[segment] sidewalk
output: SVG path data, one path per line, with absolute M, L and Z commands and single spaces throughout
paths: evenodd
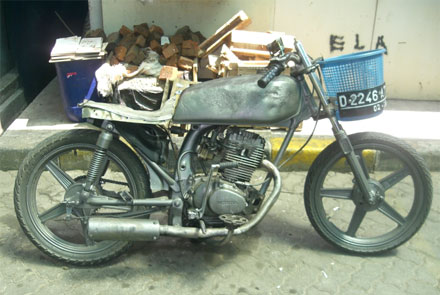
M 366 131 L 372 131 L 386 133 L 403 139 L 416 149 L 425 159 L 430 169 L 436 171 L 440 170 L 440 115 L 440 102 L 424 102 L 397 100 L 399 101 L 390 100 L 387 108 L 381 116 L 365 120 L 341 123 L 348 134 Z M 87 124 L 79 124 L 70 122 L 64 113 L 59 92 L 58 82 L 55 78 L 48 85 L 10 126 L 6 132 L 0 137 L 0 170 L 17 170 L 26 153 L 44 139 L 61 130 L 66 130 L 76 128 L 87 128 Z M 314 138 L 298 156 L 283 168 L 284 171 L 297 170 L 306 170 L 321 151 L 329 144 L 334 141 L 330 123 L 326 120 L 320 120 L 316 129 Z M 288 149 L 286 158 L 298 150 L 312 132 L 315 122 L 311 119 L 304 122 L 302 130 L 296 134 Z M 273 159 L 281 144 L 285 132 L 275 132 L 263 131 L 264 136 L 270 139 Z
M 231 242 L 224 246 L 205 244 L 195 244 L 185 239 L 162 237 L 157 242 L 139 242 L 123 256 L 102 267 L 73 267 L 55 262 L 40 252 L 24 235 L 14 214 L 12 195 L 16 171 L 0 172 L 0 263 L 0 294 L 44 294 L 48 295 L 73 294 L 107 295 L 114 294 L 155 294 L 252 295 L 288 294 L 305 295 L 353 295 L 368 294 L 372 295 L 409 294 L 438 295 L 440 279 L 440 235 L 438 229 L 440 225 L 440 172 L 432 173 L 434 188 L 433 202 L 430 214 L 420 231 L 407 243 L 392 251 L 380 255 L 358 256 L 337 250 L 320 237 L 307 219 L 302 196 L 306 172 L 281 173 L 283 186 L 280 198 L 262 222 L 247 233 L 233 238 Z M 42 184 L 50 192 L 51 186 Z M 403 196 L 410 191 L 402 191 Z

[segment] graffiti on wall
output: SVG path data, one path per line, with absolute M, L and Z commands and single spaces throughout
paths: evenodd
M 345 48 L 348 47 L 344 39 L 344 36 L 331 34 L 330 37 L 330 52 L 337 51 L 344 51 Z M 384 40 L 384 36 L 382 35 L 383 36 L 378 36 L 376 41 L 375 48 L 376 49 L 382 48 L 386 50 L 384 54 L 388 54 L 387 46 L 386 45 Z M 355 42 L 353 46 L 353 49 L 358 50 L 364 50 L 365 46 L 361 41 L 360 35 L 356 33 L 355 38 Z

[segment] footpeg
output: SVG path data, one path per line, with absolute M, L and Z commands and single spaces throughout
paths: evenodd
M 243 225 L 247 223 L 248 221 L 248 219 L 242 216 L 238 215 L 226 214 L 222 214 L 224 215 L 220 215 L 219 218 L 221 220 L 225 223 L 228 228 L 233 229 L 234 229 Z

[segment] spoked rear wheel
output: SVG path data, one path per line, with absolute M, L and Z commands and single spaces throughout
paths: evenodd
M 392 249 L 407 241 L 417 232 L 424 222 L 430 209 L 432 197 L 432 184 L 429 172 L 422 158 L 409 146 L 397 139 L 387 135 L 378 133 L 361 133 L 348 136 L 376 195 L 372 200 L 366 200 L 362 195 L 351 170 L 337 142 L 333 143 L 322 152 L 315 161 L 310 169 L 306 180 L 304 197 L 306 210 L 310 221 L 321 236 L 334 245 L 348 251 L 358 253 L 377 253 Z
M 17 218 L 26 235 L 38 248 L 48 255 L 58 260 L 72 264 L 83 265 L 92 265 L 105 262 L 123 253 L 131 245 L 128 241 L 94 241 L 87 235 L 87 217 L 93 215 L 120 217 L 132 213 L 133 207 L 117 207 L 72 208 L 70 214 L 65 205 L 66 196 L 73 194 L 77 191 L 81 191 L 95 148 L 99 132 L 91 130 L 74 130 L 55 135 L 47 139 L 36 147 L 24 160 L 17 175 L 14 193 L 14 199 Z M 118 192 L 128 191 L 135 198 L 143 198 L 148 197 L 149 186 L 146 171 L 137 157 L 130 149 L 118 140 L 113 140 L 106 154 L 106 168 L 100 177 L 96 189 L 97 193 L 116 196 Z

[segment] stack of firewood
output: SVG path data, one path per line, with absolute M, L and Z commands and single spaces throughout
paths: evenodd
M 124 25 L 120 28 L 119 32 L 115 32 L 106 36 L 102 30 L 89 31 L 86 35 L 87 37 L 98 36 L 106 37 L 107 44 L 108 59 L 110 64 L 114 65 L 122 62 L 137 66 L 141 64 L 146 58 L 146 53 L 145 49 L 149 47 L 160 55 L 160 64 L 176 67 L 182 70 L 192 70 L 195 58 L 197 57 L 199 49 L 198 45 L 206 39 L 200 32 L 194 32 L 187 26 L 180 28 L 173 36 L 169 37 L 165 36 L 161 27 L 156 25 L 150 26 L 146 23 L 135 25 L 132 30 Z

